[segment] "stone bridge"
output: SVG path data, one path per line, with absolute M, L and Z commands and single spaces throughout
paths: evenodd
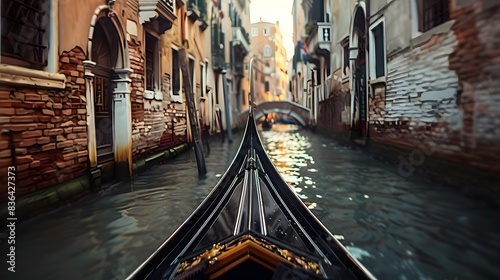
M 310 117 L 310 109 L 289 101 L 264 101 L 256 105 L 255 110 L 255 119 L 257 120 L 263 116 L 270 113 L 276 113 L 285 114 L 291 117 L 304 127 L 306 127 L 309 125 Z M 248 115 L 248 109 L 240 114 L 239 119 L 240 123 L 245 123 L 246 119 Z

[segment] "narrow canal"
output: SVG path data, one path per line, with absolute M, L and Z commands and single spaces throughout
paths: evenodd
M 432 184 L 416 177 L 402 178 L 397 175 L 397 168 L 374 159 L 362 152 L 339 144 L 330 139 L 306 130 L 298 130 L 292 126 L 275 126 L 273 130 L 260 132 L 272 160 L 303 201 L 336 237 L 379 279 L 500 279 L 500 269 L 497 264 L 500 250 L 500 210 L 489 207 L 478 201 L 469 199 L 447 188 Z M 202 201 L 225 171 L 237 149 L 241 135 L 236 135 L 234 142 L 222 144 L 214 138 L 210 145 L 211 151 L 207 159 L 208 177 L 198 180 L 194 152 L 186 153 L 167 163 L 156 166 L 131 180 L 96 194 L 92 194 L 73 204 L 20 225 L 17 230 L 16 279 L 124 279 L 164 241 Z

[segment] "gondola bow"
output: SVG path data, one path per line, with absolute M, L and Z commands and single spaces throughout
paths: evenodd
M 258 134 L 252 110 L 250 110 L 244 135 L 238 151 L 229 168 L 215 187 L 202 203 L 157 251 L 129 276 L 129 279 L 375 279 L 333 236 L 314 216 L 280 175 L 265 151 Z

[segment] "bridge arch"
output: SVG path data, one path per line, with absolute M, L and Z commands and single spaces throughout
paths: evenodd
M 309 126 L 310 117 L 310 109 L 289 101 L 264 101 L 258 104 L 257 104 L 254 110 L 256 120 L 267 114 L 271 113 L 275 113 L 286 114 L 294 119 L 300 124 L 305 127 Z M 242 119 L 246 119 L 248 115 L 248 109 L 239 115 Z

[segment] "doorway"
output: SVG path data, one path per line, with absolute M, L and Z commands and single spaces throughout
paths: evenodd
M 114 162 L 115 158 L 114 149 L 114 118 L 113 120 L 114 108 L 113 93 L 111 85 L 114 71 L 111 69 L 116 66 L 117 54 L 112 51 L 113 47 L 113 40 L 108 36 L 112 27 L 112 23 L 108 18 L 103 17 L 96 22 L 93 36 L 92 59 L 96 64 L 92 71 L 94 75 L 93 87 L 95 128 L 97 156 L 97 165 L 101 167 L 103 182 L 111 180 L 115 177 L 115 173 Z
M 353 26 L 353 31 L 351 47 L 357 50 L 357 55 L 356 59 L 352 61 L 353 77 L 354 101 L 353 104 L 353 130 L 355 136 L 367 136 L 368 132 L 367 91 L 366 68 L 366 31 L 365 16 L 362 8 L 358 8 L 356 11 Z

